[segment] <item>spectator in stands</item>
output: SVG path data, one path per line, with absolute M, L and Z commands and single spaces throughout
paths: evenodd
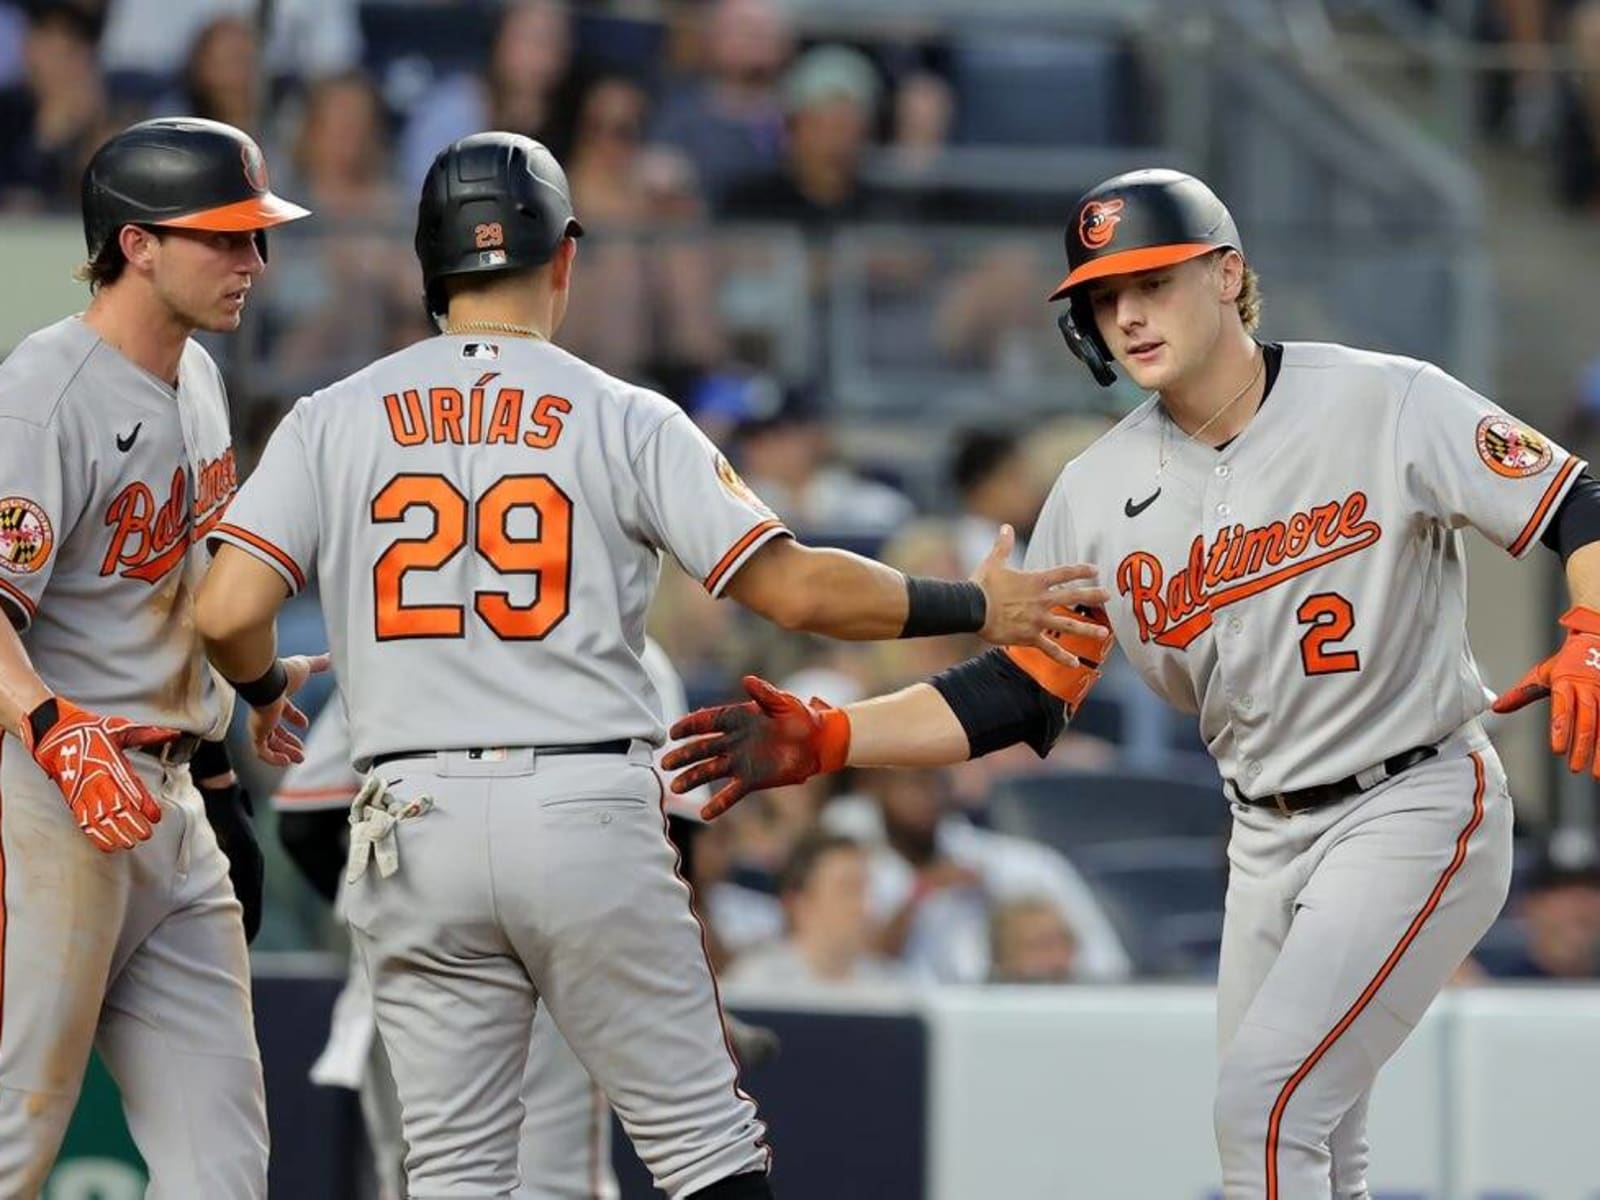
M 100 56 L 107 71 L 155 80 L 175 78 L 180 73 L 184 56 L 202 29 L 218 17 L 235 16 L 254 22 L 261 6 L 258 0 L 112 0 L 107 6 L 106 30 Z M 274 77 L 312 79 L 350 69 L 358 63 L 363 49 L 356 0 L 271 0 L 271 22 L 266 39 L 266 62 Z
M 1558 196 L 1569 206 L 1594 210 L 1600 206 L 1600 0 L 1580 0 L 1571 14 L 1569 39 L 1576 69 L 1561 75 L 1557 85 L 1557 110 L 1554 150 Z
M 792 53 L 792 36 L 786 16 L 775 0 L 716 0 L 706 8 L 706 52 L 702 77 L 671 85 L 665 95 L 652 132 L 653 139 L 679 147 L 695 165 L 702 187 L 713 204 L 719 204 L 730 188 L 776 171 L 784 136 L 784 116 L 777 94 L 777 82 Z
M 388 170 L 386 123 L 382 102 L 371 82 L 358 71 L 317 80 L 309 89 L 292 157 L 297 189 L 320 218 L 301 243 L 315 253 L 285 254 L 266 293 L 264 310 L 275 335 L 270 361 L 283 375 L 272 381 L 284 392 L 299 392 L 354 369 L 395 348 L 396 326 L 415 331 L 421 316 L 421 281 L 406 240 L 395 233 L 406 225 L 408 205 L 391 182 Z
M 991 904 L 1022 898 L 1047 897 L 1079 939 L 1081 977 L 1098 981 L 1125 978 L 1131 970 L 1129 957 L 1099 900 L 1073 866 L 1052 848 L 1024 839 L 979 829 L 949 810 L 946 778 L 933 770 L 860 771 L 859 785 L 867 798 L 835 801 L 823 814 L 824 827 L 856 838 L 870 848 L 872 913 L 883 929 L 880 947 L 920 977 L 942 982 L 976 983 L 990 976 L 989 912 Z
M 1592 860 L 1579 863 L 1563 863 L 1547 853 L 1541 858 L 1516 905 L 1526 937 L 1521 954 L 1503 962 L 1488 961 L 1484 964 L 1496 977 L 1591 980 L 1600 977 L 1600 864 Z
M 686 873 L 695 896 L 697 908 L 707 928 L 708 949 L 714 969 L 720 972 L 730 960 L 753 947 L 781 939 L 786 925 L 781 904 L 773 895 L 741 884 L 732 877 L 736 822 L 718 820 L 697 825 L 693 833 L 693 849 L 687 860 L 690 868 Z
M 1560 10 L 1572 7 L 1572 0 L 1493 0 L 1492 19 L 1512 56 L 1513 68 L 1506 76 L 1505 117 L 1506 131 L 1515 143 L 1524 147 L 1541 146 L 1549 135 L 1554 97 L 1550 67 L 1550 45 L 1560 37 Z
M 819 397 L 809 388 L 783 386 L 768 376 L 722 376 L 707 387 L 728 389 L 733 395 L 724 402 L 743 406 L 743 412 L 735 430 L 736 456 L 751 487 L 800 535 L 873 540 L 884 539 L 914 514 L 913 503 L 893 487 L 864 477 L 837 456 Z
M 823 45 L 806 52 L 785 75 L 781 91 L 787 122 L 788 140 L 783 161 L 775 171 L 729 189 L 722 209 L 725 216 L 735 219 L 768 220 L 796 223 L 812 234 L 825 233 L 843 220 L 892 219 L 906 214 L 903 205 L 863 181 L 862 172 L 883 89 L 874 64 L 861 52 L 839 45 Z
M 1042 897 L 1024 897 L 997 903 L 990 914 L 990 940 L 992 949 L 991 982 L 1019 984 L 1064 984 L 1076 981 L 1077 940 L 1054 903 Z
M 939 74 L 926 70 L 916 70 L 906 75 L 896 84 L 893 97 L 892 130 L 889 148 L 892 163 L 902 172 L 914 176 L 930 168 L 948 144 L 955 117 L 955 94 L 950 84 Z
M 988 245 L 952 274 L 940 293 L 933 320 L 934 336 L 941 358 L 951 366 L 988 372 L 996 383 L 1016 393 L 1037 388 L 1053 375 L 1059 364 L 1060 339 L 1048 325 L 1039 321 L 1033 298 L 1047 275 L 1036 242 L 1006 240 Z
M 191 46 L 183 74 L 181 110 L 191 115 L 222 121 L 257 135 L 261 116 L 259 46 L 255 27 L 241 16 L 225 15 L 213 19 L 200 30 Z
M 80 177 L 89 157 L 116 126 L 94 52 L 100 19 L 89 0 L 42 0 L 29 7 L 24 53 L 26 86 L 0 94 L 0 199 L 6 207 L 74 211 L 78 208 Z
M 724 977 L 729 984 L 773 989 L 818 988 L 833 990 L 900 982 L 902 977 L 896 966 L 872 953 L 874 932 L 867 908 L 868 866 L 866 852 L 849 837 L 818 831 L 800 841 L 780 877 L 779 892 L 788 925 L 788 936 L 781 942 L 753 950 L 736 960 Z
M 705 242 L 692 232 L 705 213 L 688 161 L 675 149 L 642 145 L 650 99 L 640 83 L 617 74 L 591 80 L 579 102 L 567 171 L 575 207 L 585 227 L 585 284 L 573 292 L 562 334 L 563 347 L 614 374 L 678 396 L 724 357 L 725 348 L 715 302 L 715 284 Z
M 564 93 L 572 68 L 571 14 L 561 0 L 506 0 L 492 36 L 486 75 L 453 75 L 442 81 L 414 105 L 402 134 L 399 155 L 401 178 L 408 194 L 415 194 L 439 149 L 458 139 L 482 130 L 495 129 L 525 134 L 550 144 L 560 158 L 569 159 L 562 136 Z
M 968 575 L 986 558 L 1001 526 L 1009 523 L 1018 534 L 1013 559 L 1020 565 L 1026 552 L 1026 538 L 1036 520 L 1044 500 L 1019 439 L 1013 432 L 976 428 L 957 432 L 948 473 L 948 485 L 958 498 L 961 511 L 954 531 L 961 575 Z

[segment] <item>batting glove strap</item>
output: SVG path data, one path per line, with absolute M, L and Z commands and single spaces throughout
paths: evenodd
M 1566 611 L 1559 620 L 1559 624 L 1571 632 L 1600 636 L 1600 611 L 1582 606 L 1573 606 Z

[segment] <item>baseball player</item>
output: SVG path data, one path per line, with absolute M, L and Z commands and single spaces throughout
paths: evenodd
M 251 1011 L 245 924 L 259 920 L 260 859 L 220 742 L 232 700 L 210 672 L 193 623 L 194 597 L 208 554 L 200 545 L 236 489 L 226 401 L 217 366 L 190 334 L 237 329 L 247 294 L 264 265 L 264 229 L 308 214 L 271 193 L 260 149 L 238 129 L 205 120 L 154 120 L 114 135 L 91 159 L 82 181 L 91 301 L 86 311 L 31 334 L 0 366 L 0 633 L 0 1089 L 0 1197 L 37 1196 L 74 1109 L 91 1046 L 97 1047 L 120 1088 L 131 1133 L 151 1173 L 150 1197 L 265 1197 L 268 1127 Z M 235 858 L 236 898 L 222 839 Z
M 214 665 L 242 685 L 258 750 L 271 762 L 294 754 L 278 716 L 296 680 L 274 657 L 273 617 L 285 598 L 317 573 L 357 765 L 369 770 L 355 812 L 344 908 L 373 985 L 377 1022 L 400 1094 L 412 1195 L 508 1195 L 517 1185 L 519 1099 L 535 1006 L 542 1004 L 614 1108 L 658 1185 L 672 1197 L 769 1197 L 764 1127 L 739 1086 L 699 928 L 665 834 L 653 749 L 665 732 L 640 661 L 644 619 L 665 550 L 707 586 L 791 627 L 857 639 L 977 631 L 997 644 L 1016 640 L 1073 659 L 1045 635 L 1093 627 L 1051 606 L 1102 595 L 1079 566 L 1026 573 L 1005 568 L 1006 535 L 971 583 L 912 579 L 859 556 L 800 546 L 673 403 L 610 377 L 550 344 L 564 311 L 579 234 L 563 171 L 544 146 L 516 134 L 483 133 L 442 150 L 424 181 L 416 237 L 429 311 L 447 329 L 297 403 L 213 537 L 222 543 L 196 610 Z
M 1565 558 L 1573 599 L 1568 646 L 1511 703 L 1556 690 L 1556 743 L 1582 768 L 1592 761 L 1600 630 L 1600 491 L 1578 460 L 1433 365 L 1324 343 L 1260 344 L 1253 336 L 1260 300 L 1231 215 L 1203 183 L 1174 171 L 1144 170 L 1112 178 L 1083 197 L 1066 236 L 1069 273 L 1051 298 L 1068 302 L 1060 323 L 1070 346 L 1103 385 L 1120 369 L 1153 395 L 1061 472 L 1034 533 L 1029 564 L 1085 560 L 1110 572 L 1109 628 L 1146 682 L 1175 707 L 1197 714 L 1235 814 L 1218 992 L 1219 1068 L 1215 1122 L 1227 1200 L 1367 1198 L 1366 1105 L 1375 1076 L 1500 910 L 1510 880 L 1512 812 L 1503 771 L 1479 720 L 1489 700 L 1466 641 L 1463 530 L 1468 524 L 1518 557 L 1543 540 Z M 748 792 L 845 766 L 951 763 L 1020 741 L 1045 754 L 1096 678 L 1103 647 L 1077 642 L 1083 667 L 1061 669 L 1029 650 L 990 652 L 899 693 L 833 710 L 805 704 L 752 677 L 749 703 L 691 714 L 672 733 L 699 739 L 669 751 L 675 790 L 729 779 L 705 809 L 712 816 Z
M 522 1181 L 515 1200 L 611 1200 L 619 1194 L 611 1163 L 611 1116 L 604 1098 L 544 1012 L 536 1016 L 523 1084 L 519 1166 Z M 352 770 L 348 722 L 338 698 L 325 706 L 304 742 L 304 760 L 288 769 L 274 798 L 287 848 L 319 892 L 335 901 L 344 862 L 325 851 L 342 843 L 339 833 L 363 780 Z M 374 1034 L 371 990 L 358 956 L 353 955 L 348 982 L 335 1007 L 329 1044 L 312 1071 L 313 1081 L 358 1089 L 377 1179 L 385 1200 L 402 1197 L 404 1146 L 392 1073 L 381 1042 Z M 312 840 L 322 844 L 308 854 Z

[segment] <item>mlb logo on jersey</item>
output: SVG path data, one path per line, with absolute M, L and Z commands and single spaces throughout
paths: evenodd
M 464 345 L 461 350 L 461 357 L 470 360 L 498 360 L 501 352 L 497 344 L 473 342 Z

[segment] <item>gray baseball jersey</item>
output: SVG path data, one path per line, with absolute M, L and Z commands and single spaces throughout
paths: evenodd
M 665 733 L 639 655 L 662 550 L 670 553 L 715 596 L 749 556 L 785 529 L 692 423 L 671 401 L 613 378 L 546 342 L 512 337 L 493 342 L 459 336 L 427 339 L 299 402 L 274 434 L 258 467 L 213 535 L 261 557 L 296 591 L 319 573 L 332 650 L 349 706 L 357 761 L 390 751 L 492 745 L 584 743 L 621 736 L 660 743 Z
M 0 606 L 20 632 L 36 669 L 49 686 L 85 707 L 202 734 L 224 729 L 224 704 L 192 623 L 192 597 L 209 557 L 199 542 L 221 517 L 236 487 L 223 382 L 207 352 L 192 340 L 185 345 L 175 391 L 105 343 L 76 315 L 29 336 L 0 366 Z
M 43 1186 L 74 1108 L 91 1049 L 98 1046 L 126 1102 L 129 1127 L 151 1174 L 150 1194 L 257 1199 L 266 1195 L 267 1133 L 263 1083 L 255 1045 L 243 927 L 227 868 L 186 767 L 168 767 L 137 751 L 127 756 L 163 812 L 148 843 L 108 857 L 81 835 L 56 786 L 9 735 L 0 759 L 0 1196 L 34 1196 Z M 176 389 L 147 374 L 73 316 L 31 335 L 0 366 L 0 602 L 48 686 L 90 709 L 202 733 L 222 727 L 224 703 L 193 628 L 191 598 L 206 555 L 195 544 L 219 517 L 235 486 L 224 395 L 215 365 L 196 343 L 185 345 Z
M 1266 403 L 1242 433 L 1222 451 L 1186 439 L 1152 398 L 1064 469 L 1043 510 L 1028 554 L 1028 565 L 1095 562 L 1114 595 L 1106 609 L 1118 642 L 1146 682 L 1173 706 L 1199 715 L 1201 732 L 1225 776 L 1249 797 L 1301 788 L 1350 776 L 1410 747 L 1432 744 L 1484 711 L 1490 699 L 1466 642 L 1463 528 L 1470 525 L 1516 556 L 1528 552 L 1584 464 L 1432 365 L 1333 345 L 1291 343 Z
M 1118 641 L 1149 685 L 1175 706 L 1198 714 L 1203 737 L 1239 796 L 1257 798 L 1356 777 L 1360 790 L 1296 815 L 1236 802 L 1218 984 L 1219 1071 L 1215 1123 L 1226 1200 L 1367 1194 L 1366 1110 L 1377 1073 L 1499 912 L 1509 883 L 1512 819 L 1505 776 L 1478 719 L 1489 699 L 1466 640 L 1463 529 L 1470 525 L 1516 556 L 1534 544 L 1584 464 L 1437 368 L 1412 360 L 1321 344 L 1288 344 L 1262 407 L 1238 436 L 1218 450 L 1184 437 L 1152 398 L 1065 468 L 1044 510 L 1029 551 L 1030 565 L 1094 561 L 1114 595 L 1106 609 Z M 1431 756 L 1390 777 L 1385 760 L 1424 747 Z M 1031 652 L 1013 652 L 1047 688 L 1052 677 Z
M 642 665 L 644 619 L 666 551 L 717 595 L 757 548 L 786 531 L 689 420 L 665 398 L 620 382 L 543 340 L 444 336 L 421 342 L 298 402 L 214 535 L 262 559 L 295 591 L 316 574 L 357 764 L 400 752 L 368 774 L 357 802 L 344 909 L 372 985 L 375 1012 L 401 1101 L 409 1185 L 419 1194 L 508 1194 L 517 1186 L 521 1091 L 536 1011 L 542 1007 L 611 1102 L 659 1187 L 675 1198 L 767 1165 L 763 1126 L 738 1084 L 702 939 L 667 837 L 652 749 L 665 735 L 661 706 Z M 542 749 L 591 747 L 561 756 Z

